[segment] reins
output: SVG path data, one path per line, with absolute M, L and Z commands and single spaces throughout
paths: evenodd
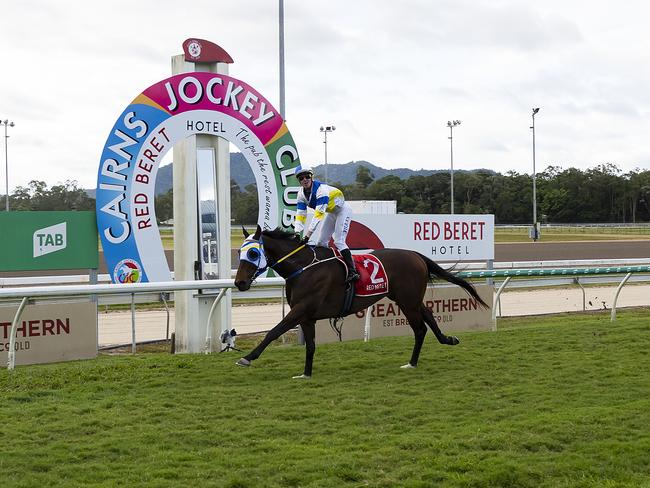
M 274 269 L 277 273 L 275 267 L 298 252 L 307 247 L 307 244 L 302 244 L 273 263 L 270 263 L 262 242 L 262 236 L 260 236 L 260 246 L 267 259 L 267 266 L 257 270 L 254 277 L 256 277 L 263 273 L 268 268 Z M 312 262 L 303 267 L 299 268 L 286 277 L 285 282 L 299 275 L 308 269 L 316 265 L 335 259 L 337 259 L 335 255 L 325 259 L 318 259 L 314 248 L 310 246 L 309 247 L 313 254 Z

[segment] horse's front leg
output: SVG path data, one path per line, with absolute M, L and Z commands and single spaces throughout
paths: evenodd
M 298 305 L 290 310 L 290 312 L 272 329 L 267 333 L 262 341 L 247 355 L 236 362 L 237 365 L 244 366 L 250 366 L 251 362 L 259 357 L 268 345 L 279 337 L 299 324 L 305 318 L 305 308 Z

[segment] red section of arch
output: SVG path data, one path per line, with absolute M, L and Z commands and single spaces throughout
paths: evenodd
M 231 64 L 234 62 L 232 58 L 224 49 L 212 42 L 203 39 L 193 38 L 188 38 L 183 43 L 183 48 L 186 61 L 191 62 L 211 63 L 218 62 Z

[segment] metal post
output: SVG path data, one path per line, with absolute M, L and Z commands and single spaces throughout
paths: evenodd
M 496 321 L 497 315 L 496 317 L 496 313 L 497 303 L 500 307 L 500 298 L 501 294 L 511 279 L 511 276 L 508 276 L 501 285 L 498 289 L 494 297 L 492 311 L 492 320 L 494 321 L 492 330 L 495 331 L 497 330 Z
M 9 195 L 8 172 L 8 139 L 9 137 L 7 133 L 7 127 L 14 127 L 15 123 L 6 119 L 4 121 L 0 121 L 0 124 L 4 125 L 5 150 L 5 179 L 6 197 L 6 201 L 5 210 L 9 213 Z
M 537 224 L 537 210 L 536 187 L 536 161 L 535 138 L 535 115 L 539 112 L 540 108 L 532 108 L 532 144 L 533 168 L 532 181 L 533 185 L 533 241 L 537 241 L 539 236 L 538 237 Z
M 169 341 L 170 335 L 169 337 L 170 319 L 170 313 L 169 308 L 165 294 L 167 293 L 164 292 L 160 293 L 160 297 L 164 305 L 166 312 L 166 340 Z
M 10 333 L 10 338 L 8 356 L 8 364 L 7 369 L 12 371 L 15 367 L 15 355 L 16 351 L 15 340 L 17 325 L 20 319 L 22 313 L 30 297 L 23 297 L 14 317 Z
M 325 163 L 325 182 L 328 183 L 328 171 L 327 144 L 327 133 L 336 130 L 336 126 L 324 126 L 326 127 L 321 126 L 320 131 L 324 134 L 324 138 L 325 158 L 324 165 Z
M 372 306 L 371 306 L 366 309 L 365 317 L 364 330 L 364 342 L 368 342 L 370 338 L 370 334 L 371 324 L 370 319 Z
M 285 62 L 284 57 L 284 9 L 283 0 L 279 0 L 279 67 L 280 101 L 280 114 L 283 120 L 286 120 L 285 107 L 285 70 L 284 66 Z
M 613 300 L 611 313 L 610 320 L 612 322 L 616 320 L 616 310 L 618 298 L 621 291 L 623 287 L 629 279 L 630 278 L 632 273 L 627 273 L 625 277 L 622 281 L 618 286 Z
M 579 277 L 575 277 L 574 280 L 575 283 L 580 287 L 582 291 L 583 301 L 583 312 L 586 311 L 586 292 L 584 287 L 580 281 Z
M 132 337 L 132 354 L 136 354 L 136 340 L 135 317 L 135 293 L 131 293 L 131 315 Z
M 228 288 L 222 288 L 219 292 L 210 309 L 207 320 L 206 325 L 206 337 L 205 341 L 204 354 L 208 354 L 212 353 L 212 330 L 211 326 L 212 318 L 214 311 L 219 303 L 226 292 Z
M 453 128 L 461 124 L 460 120 L 447 121 L 447 124 L 450 130 L 450 135 L 448 138 L 450 141 L 450 214 L 454 214 L 454 178 L 453 155 Z
M 327 152 L 327 131 L 325 131 L 324 134 L 324 154 L 325 174 L 325 179 L 326 183 L 328 183 L 328 179 Z

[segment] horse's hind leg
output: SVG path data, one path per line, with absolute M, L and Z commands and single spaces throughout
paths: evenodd
M 402 366 L 403 369 L 411 368 L 415 368 L 417 365 L 422 346 L 426 335 L 427 330 L 422 318 L 418 312 L 408 312 L 404 311 L 406 317 L 414 333 L 415 341 L 410 361 L 407 364 Z
M 458 338 L 454 336 L 447 336 L 440 330 L 434 317 L 431 311 L 422 304 L 421 307 L 421 311 L 424 321 L 430 328 L 436 337 L 438 341 L 442 344 L 451 345 L 456 345 L 460 342 Z
M 315 321 L 307 321 L 306 323 L 302 323 L 301 326 L 305 342 L 305 358 L 304 373 L 299 376 L 294 376 L 294 378 L 310 378 L 312 374 L 313 359 L 315 352 Z

